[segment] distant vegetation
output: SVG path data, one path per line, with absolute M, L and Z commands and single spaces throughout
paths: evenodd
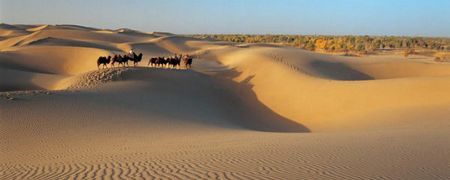
M 333 36 L 299 35 L 246 35 L 230 34 L 224 35 L 221 34 L 217 35 L 193 35 L 193 37 L 200 38 L 208 38 L 225 41 L 240 43 L 272 43 L 289 46 L 315 51 L 319 51 L 335 53 L 362 54 L 369 54 L 381 51 L 400 50 L 405 52 L 405 57 L 410 54 L 422 52 L 427 50 L 432 51 L 425 55 L 434 55 L 437 51 L 441 52 L 450 51 L 450 38 L 420 37 L 409 37 L 387 36 Z

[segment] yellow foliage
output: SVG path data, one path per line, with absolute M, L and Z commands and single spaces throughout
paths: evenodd
M 321 39 L 317 39 L 315 43 L 315 47 L 318 49 L 326 49 L 327 41 L 325 39 L 319 38 Z

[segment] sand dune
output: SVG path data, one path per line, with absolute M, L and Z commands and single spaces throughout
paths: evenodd
M 98 33 L 98 29 L 94 29 L 88 30 L 76 27 L 76 28 L 72 27 L 62 26 L 48 26 L 38 31 L 35 31 L 35 35 L 31 38 L 38 39 L 45 37 L 49 37 L 69 39 L 78 40 L 96 41 L 111 42 L 117 43 L 126 42 L 131 42 L 139 40 L 143 37 L 134 35 L 137 33 L 119 33 L 121 32 L 111 34 L 105 33 Z M 148 33 L 148 38 L 155 37 L 149 34 Z
M 323 60 L 329 56 L 310 54 L 304 54 L 296 57 L 304 57 L 300 59 L 291 59 L 285 58 L 281 61 L 268 57 L 264 53 L 274 54 L 281 53 L 276 49 L 256 49 L 234 50 L 232 54 L 219 52 L 217 56 L 224 65 L 229 66 L 239 72 L 239 76 L 234 77 L 235 81 L 246 81 L 253 85 L 253 90 L 257 95 L 259 100 L 276 112 L 305 125 L 315 131 L 341 130 L 350 128 L 365 129 L 395 127 L 406 122 L 390 121 L 386 125 L 385 119 L 361 118 L 369 114 L 376 114 L 376 112 L 390 112 L 394 113 L 398 110 L 426 106 L 441 108 L 449 106 L 450 98 L 447 94 L 449 88 L 450 78 L 445 73 L 450 71 L 450 66 L 446 64 L 440 66 L 436 64 L 431 65 L 418 62 L 404 62 L 402 67 L 410 76 L 399 76 L 393 79 L 377 79 L 385 70 L 371 68 L 371 74 L 366 73 L 360 69 L 354 67 L 369 66 L 371 62 L 366 64 L 360 63 L 354 66 L 353 61 Z M 426 120 L 407 117 L 403 117 L 410 122 L 419 123 Z M 383 66 L 399 66 L 399 63 L 387 63 Z M 442 117 L 442 123 L 448 124 L 447 117 Z M 423 114 L 428 114 L 430 110 L 423 110 Z M 419 70 L 421 64 L 425 70 Z
M 163 37 L 156 39 L 156 42 L 166 49 L 167 49 L 172 52 L 187 53 L 191 52 L 197 49 L 187 45 L 186 43 L 189 41 L 195 41 L 195 39 L 191 38 L 187 38 L 185 37 L 181 38 L 177 36 L 166 36 L 168 37 Z
M 396 55 L 389 56 L 347 57 L 320 54 L 292 48 L 261 44 L 238 44 L 189 38 L 168 33 L 145 33 L 128 29 L 109 30 L 70 25 L 0 25 L 0 146 L 0 179 L 82 179 L 103 178 L 126 179 L 378 179 L 448 179 L 450 114 L 450 64 L 436 63 L 424 57 L 413 57 L 407 60 Z M 138 67 L 97 69 L 96 57 L 126 52 L 131 48 L 144 54 L 144 60 Z M 196 56 L 192 70 L 156 68 L 146 67 L 148 57 L 171 55 L 175 53 L 188 53 Z
M 50 73 L 57 74 L 67 74 L 72 75 L 97 69 L 96 65 L 92 67 L 92 61 L 96 63 L 96 59 L 100 56 L 109 55 L 111 52 L 106 50 L 94 48 L 75 47 L 59 46 L 46 46 L 33 46 L 18 48 L 12 51 L 9 51 L 2 53 L 9 57 L 4 62 L 10 64 L 26 68 L 35 69 L 40 72 Z M 80 61 L 80 59 L 90 59 L 87 61 Z
M 1 82 L 0 89 L 2 91 L 14 91 L 21 90 L 40 89 L 38 90 L 54 89 L 54 84 L 58 83 L 62 79 L 66 77 L 62 75 L 47 74 L 45 73 L 40 73 L 28 71 L 23 71 L 6 68 L 0 68 L 1 73 L 0 74 L 0 78 Z
M 144 53 L 144 60 L 149 58 L 148 55 L 157 56 L 166 56 L 171 55 L 175 52 L 172 52 L 169 50 L 163 47 L 159 44 L 155 42 L 140 42 L 138 43 L 132 43 L 119 45 L 120 48 L 124 50 L 133 48 L 134 49 L 137 51 Z
M 28 42 L 21 44 L 21 46 L 28 45 L 44 45 L 63 46 L 67 46 L 86 47 L 95 48 L 108 50 L 111 51 L 121 51 L 121 50 L 112 45 L 109 45 L 105 43 L 100 44 L 82 41 L 71 40 L 67 39 L 61 39 L 49 37 L 39 39 Z

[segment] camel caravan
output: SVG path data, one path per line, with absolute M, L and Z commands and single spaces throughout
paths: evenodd
M 186 69 L 190 69 L 192 64 L 193 58 L 189 55 L 184 55 L 180 54 L 180 55 L 175 54 L 175 55 L 167 57 L 162 56 L 158 57 L 151 57 L 148 62 L 148 66 L 153 67 L 167 68 L 171 68 L 175 69 L 177 68 L 181 68 L 181 62 Z M 143 54 L 141 53 L 138 55 L 131 50 L 128 54 L 122 55 L 114 55 L 113 57 L 109 56 L 100 56 L 97 60 L 97 65 L 98 69 L 103 68 L 108 68 L 107 64 L 111 64 L 110 67 L 115 67 L 116 62 L 118 67 L 129 67 L 128 61 L 132 61 L 135 67 L 142 60 Z
M 100 70 L 100 65 L 104 65 L 101 67 L 106 68 L 109 63 L 110 65 L 111 63 L 111 67 L 114 67 L 116 62 L 118 65 L 127 66 L 129 66 L 128 61 L 133 61 L 135 67 L 142 59 L 142 53 L 141 53 L 138 55 L 137 56 L 134 52 L 132 56 L 128 55 L 114 55 L 113 57 L 109 56 L 108 57 L 102 56 L 99 57 L 97 61 L 97 65 Z
M 187 69 L 191 68 L 192 63 L 193 59 L 191 56 L 187 55 L 179 55 L 175 54 L 174 56 L 170 57 L 154 57 L 150 58 L 148 62 L 148 66 L 153 67 L 168 67 L 175 68 L 180 67 L 181 61 L 183 64 L 186 68 Z

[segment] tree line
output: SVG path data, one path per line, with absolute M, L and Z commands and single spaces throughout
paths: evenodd
M 313 51 L 342 52 L 346 52 L 351 51 L 368 53 L 380 50 L 416 49 L 425 49 L 439 51 L 450 51 L 450 38 L 426 37 L 414 37 L 392 36 L 334 36 L 312 35 L 254 35 L 232 34 L 202 34 L 200 35 L 192 35 L 193 37 L 206 39 L 207 38 L 218 40 L 240 43 L 273 43 L 295 47 Z

